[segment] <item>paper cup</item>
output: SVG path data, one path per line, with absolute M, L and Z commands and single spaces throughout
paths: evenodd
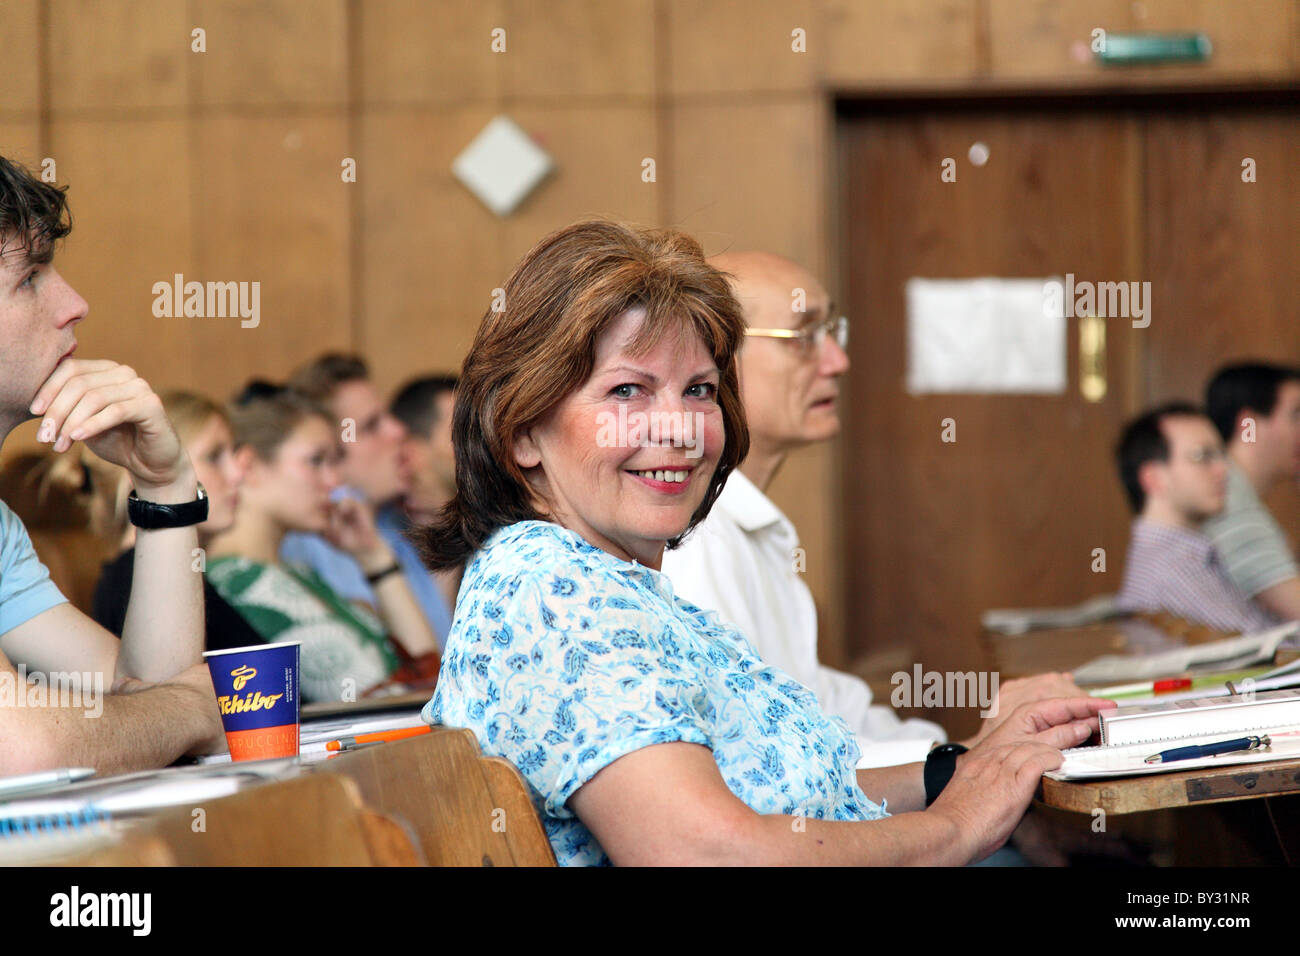
M 285 642 L 203 653 L 213 681 L 232 761 L 256 760 L 299 755 L 299 668 L 300 642 Z

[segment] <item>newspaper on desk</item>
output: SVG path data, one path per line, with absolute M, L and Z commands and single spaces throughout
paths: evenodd
M 1300 630 L 1300 622 L 1291 622 L 1267 630 L 1248 635 L 1141 655 L 1105 655 L 1074 669 L 1072 673 L 1077 685 L 1101 684 L 1158 679 L 1201 670 L 1233 670 L 1272 660 L 1279 645 Z

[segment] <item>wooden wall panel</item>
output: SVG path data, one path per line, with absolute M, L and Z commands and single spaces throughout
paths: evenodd
M 359 58 L 358 68 L 362 102 L 369 104 L 390 103 L 419 103 L 466 104 L 495 99 L 500 93 L 506 58 L 511 55 L 510 31 L 506 35 L 506 54 L 491 52 L 491 30 L 506 26 L 503 0 L 440 0 L 436 7 L 423 0 L 368 0 L 358 6 Z
M 987 0 L 991 71 L 998 78 L 1053 77 L 1057 79 L 1095 79 L 1103 76 L 1103 68 L 1094 61 L 1090 45 L 1094 28 L 1122 32 L 1129 29 L 1129 4 L 1124 0 L 1090 0 L 1086 3 L 1051 0 Z
M 206 105 L 339 105 L 347 101 L 347 21 L 345 0 L 191 0 L 195 26 L 206 29 L 207 52 L 193 55 L 198 103 Z
M 281 378 L 303 360 L 324 349 L 350 347 L 354 342 L 349 238 L 352 230 L 350 185 L 341 181 L 339 160 L 348 153 L 343 119 L 294 116 L 214 116 L 194 120 L 194 230 L 198 281 L 260 281 L 262 314 L 257 328 L 243 328 L 236 318 L 187 319 L 196 349 L 196 381 L 222 397 L 253 374 Z
M 1295 74 L 1291 58 L 1291 45 L 1297 25 L 1291 19 L 1295 9 L 1290 0 L 1255 0 L 1249 3 L 1226 3 L 1219 0 L 1144 0 L 1133 5 L 1132 29 L 1140 31 L 1205 31 L 1212 41 L 1213 51 L 1209 64 L 1217 74 L 1266 79 Z M 1177 72 L 1191 74 L 1195 67 L 1181 67 Z
M 826 84 L 850 88 L 876 83 L 925 82 L 974 76 L 978 72 L 977 45 L 977 25 L 979 5 L 975 0 L 876 0 L 868 5 L 852 0 L 825 0 L 823 19 L 824 46 L 818 48 L 818 61 L 822 63 Z
M 552 156 L 557 168 L 503 224 L 504 256 L 508 268 L 546 234 L 585 216 L 605 216 L 647 226 L 656 222 L 665 162 L 658 145 L 654 109 L 650 106 L 599 106 L 585 107 L 519 107 L 510 113 Z M 647 157 L 656 159 L 656 183 L 642 181 L 642 160 Z
M 591 4 L 585 0 L 550 0 L 542 5 L 531 0 L 510 0 L 506 6 L 507 53 L 501 56 L 506 70 L 506 90 L 511 97 L 592 97 L 625 99 L 652 95 L 655 88 L 655 12 L 653 0 L 622 0 L 616 3 Z
M 100 110 L 111 111 L 157 107 L 184 107 L 187 101 L 189 57 L 191 23 L 186 4 L 165 0 L 119 0 L 110 4 L 93 0 L 49 0 L 50 83 L 50 107 L 55 112 Z
M 667 90 L 673 95 L 704 93 L 742 93 L 748 95 L 773 91 L 799 91 L 813 88 L 818 70 L 818 58 L 826 56 L 827 40 L 818 30 L 819 19 L 817 5 L 809 0 L 663 0 L 666 34 Z M 807 52 L 792 52 L 792 32 L 797 27 L 807 31 Z
M 40 147 L 40 127 L 35 119 L 0 118 L 0 155 L 7 159 L 21 163 L 38 174 L 43 156 Z
M 1292 0 L 1289 16 L 1289 20 L 1286 29 L 1292 39 L 1291 72 L 1293 76 L 1300 75 L 1300 0 Z
M 0 117 L 14 117 L 34 113 L 40 108 L 39 57 L 39 24 L 37 0 L 11 0 L 5 4 L 0 20 L 0 50 L 4 51 L 4 65 L 0 73 Z
M 359 226 L 361 265 L 359 280 L 360 337 L 357 345 L 371 361 L 373 374 L 384 389 L 391 389 L 413 374 L 434 370 L 458 370 L 494 288 L 504 280 L 506 263 L 501 252 L 502 224 L 450 174 L 451 160 L 493 115 L 486 107 L 413 113 L 381 112 L 363 117 L 358 182 L 347 189 L 360 189 L 361 207 Z
M 671 188 L 670 222 L 701 239 L 709 255 L 733 248 L 759 248 L 792 258 L 818 274 L 824 272 L 824 167 L 826 130 L 818 96 L 810 96 L 723 103 L 680 102 L 670 113 L 671 159 L 667 173 Z
M 1082 81 L 1109 86 L 1140 86 L 1278 79 L 1300 75 L 1293 56 L 1295 6 L 1288 0 L 1261 0 L 1248 4 L 1203 0 L 1146 0 L 1132 4 L 1119 0 L 1070 0 L 988 0 L 992 73 L 999 78 L 1036 78 L 1050 83 Z M 1143 66 L 1104 66 L 1096 62 L 1090 48 L 1094 28 L 1115 32 L 1206 32 L 1214 48 L 1210 59 L 1204 63 Z
M 156 388 L 195 382 L 193 343 L 184 323 L 198 321 L 154 317 L 152 284 L 194 270 L 190 204 L 192 165 L 185 119 L 120 120 L 69 118 L 55 120 L 51 128 L 51 156 L 55 159 L 60 183 L 68 184 L 74 227 L 56 261 L 57 268 L 90 305 L 88 316 L 77 328 L 79 357 L 106 358 L 129 364 Z

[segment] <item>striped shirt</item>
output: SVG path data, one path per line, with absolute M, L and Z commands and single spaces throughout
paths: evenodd
M 1239 589 L 1251 598 L 1277 584 L 1300 575 L 1293 552 L 1283 532 L 1256 492 L 1250 481 L 1237 465 L 1229 461 L 1227 499 L 1223 512 L 1207 521 L 1202 529 L 1215 545 L 1227 574 Z
M 1156 524 L 1139 518 L 1133 524 L 1123 583 L 1116 605 L 1123 611 L 1164 611 L 1224 633 L 1251 633 L 1277 624 L 1277 619 L 1256 604 L 1234 585 L 1224 568 L 1214 544 L 1207 536 L 1197 531 Z

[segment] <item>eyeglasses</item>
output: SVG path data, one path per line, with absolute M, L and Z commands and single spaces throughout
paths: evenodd
M 1209 465 L 1224 461 L 1226 457 L 1224 450 L 1217 448 L 1209 448 L 1204 447 L 1193 450 L 1185 457 L 1190 463 L 1198 465 Z
M 828 335 L 833 335 L 838 348 L 845 349 L 848 343 L 849 321 L 845 315 L 825 319 L 812 325 L 798 330 L 750 328 L 745 331 L 746 335 L 783 339 L 797 342 L 802 354 L 807 357 L 820 350 Z

